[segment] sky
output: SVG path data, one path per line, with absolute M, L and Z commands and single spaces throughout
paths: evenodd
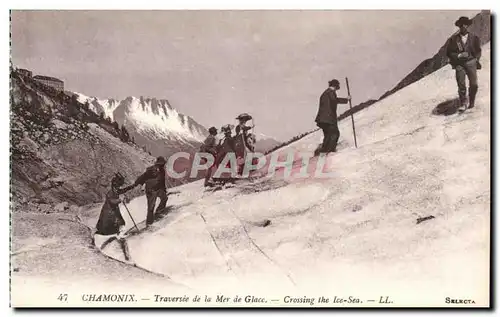
M 239 113 L 248 112 L 255 117 L 256 132 L 284 141 L 300 133 L 314 129 L 319 97 L 331 79 L 336 78 L 341 82 L 340 96 L 346 96 L 345 77 L 349 78 L 353 106 L 369 99 L 375 99 L 394 86 L 423 60 L 433 56 L 456 29 L 453 22 L 461 15 L 472 17 L 480 11 L 342 11 L 338 10 L 308 11 L 302 10 L 278 11 L 11 11 L 11 58 L 14 66 L 31 69 L 34 73 L 57 77 L 65 81 L 65 89 L 100 98 L 123 99 L 128 96 L 168 99 L 172 106 L 206 127 L 235 123 L 235 118 Z M 349 105 L 339 105 L 339 114 L 348 109 Z

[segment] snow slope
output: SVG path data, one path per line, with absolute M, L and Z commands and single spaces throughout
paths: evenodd
M 369 306 L 367 299 L 389 295 L 395 306 L 415 305 L 446 306 L 445 297 L 473 299 L 477 305 L 488 305 L 489 260 L 490 188 L 490 63 L 488 43 L 484 48 L 483 69 L 479 71 L 479 89 L 476 108 L 464 115 L 441 116 L 432 114 L 435 106 L 457 96 L 454 72 L 448 65 L 355 115 L 358 149 L 354 148 L 350 119 L 340 122 L 341 138 L 340 152 L 328 156 L 328 168 L 334 177 L 323 179 L 314 178 L 283 180 L 278 176 L 211 193 L 203 193 L 201 181 L 179 187 L 181 194 L 169 198 L 170 213 L 155 223 L 152 231 L 132 236 L 128 240 L 132 256 L 137 265 L 159 272 L 198 291 L 233 294 L 256 294 L 278 300 L 273 304 L 282 305 L 284 295 L 356 296 Z M 280 150 L 284 156 L 288 150 L 312 152 L 321 141 L 321 132 L 316 132 Z M 128 205 L 137 223 L 145 218 L 146 197 L 138 197 Z M 116 245 L 111 245 L 102 252 L 121 258 Z M 265 227 L 257 226 L 265 218 L 272 223 Z M 435 217 L 417 224 L 417 218 Z M 123 211 L 127 224 L 131 227 L 130 217 Z

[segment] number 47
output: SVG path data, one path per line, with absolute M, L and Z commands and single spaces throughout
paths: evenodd
M 67 294 L 63 294 L 61 293 L 58 297 L 57 299 L 60 301 L 65 301 L 66 303 L 68 296 Z

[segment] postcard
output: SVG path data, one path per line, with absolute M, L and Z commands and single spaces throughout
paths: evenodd
M 399 307 L 490 308 L 491 138 L 491 11 L 371 10 L 11 10 L 10 107 L 10 212 L 11 218 L 10 275 L 12 307 L 149 307 L 388 308 Z

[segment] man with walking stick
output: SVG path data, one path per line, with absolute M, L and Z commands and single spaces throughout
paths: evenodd
M 323 142 L 320 148 L 317 149 L 314 154 L 316 156 L 322 153 L 336 152 L 336 148 L 340 133 L 338 126 L 337 111 L 337 104 L 347 104 L 351 99 L 350 95 L 346 98 L 341 98 L 337 97 L 337 92 L 340 88 L 340 83 L 336 78 L 328 82 L 329 86 L 322 94 L 319 101 L 319 109 L 315 121 L 318 127 L 322 129 L 324 136 Z
M 159 156 L 153 166 L 148 167 L 144 173 L 138 177 L 133 186 L 137 186 L 145 184 L 145 188 L 147 201 L 147 210 L 146 227 L 150 227 L 154 221 L 154 215 L 164 212 L 167 203 L 168 197 L 166 189 L 166 175 L 165 166 L 166 162 L 165 157 Z M 160 201 L 155 211 L 155 205 L 158 197 Z

